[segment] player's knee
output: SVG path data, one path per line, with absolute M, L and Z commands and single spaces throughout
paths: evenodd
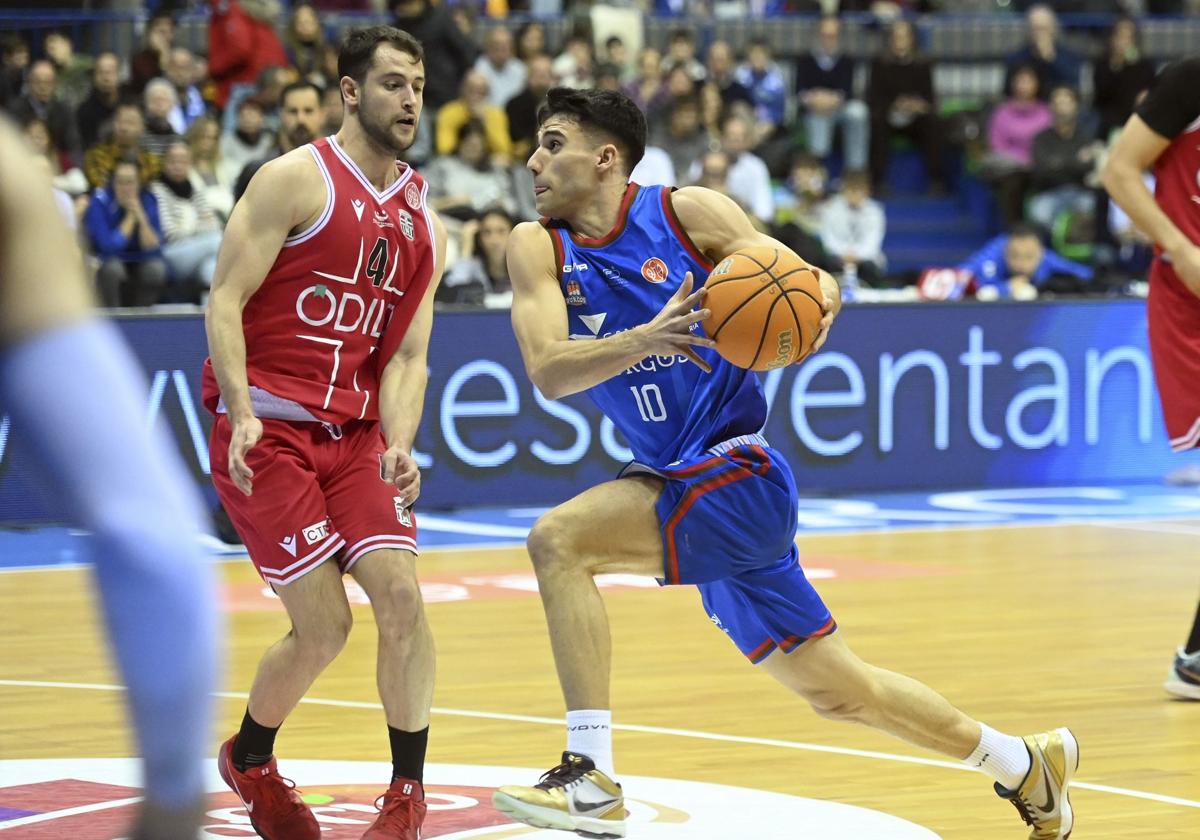
M 378 628 L 381 635 L 388 639 L 403 640 L 412 637 L 423 615 L 423 606 L 419 586 L 415 578 L 404 576 L 398 576 L 390 581 L 383 591 L 374 595 L 372 602 Z
M 560 571 L 571 554 L 566 528 L 560 517 L 554 510 L 541 517 L 536 521 L 527 538 L 527 548 L 536 572 L 540 576 Z
M 817 714 L 826 719 L 848 722 L 866 722 L 870 706 L 869 701 L 864 692 L 847 686 L 832 686 L 805 692 L 805 698 Z
M 352 616 L 348 607 L 343 611 L 329 614 L 313 620 L 293 625 L 292 634 L 302 654 L 314 663 L 328 664 L 339 654 L 346 644 L 353 622 Z

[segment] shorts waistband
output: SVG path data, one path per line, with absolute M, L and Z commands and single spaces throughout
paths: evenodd
M 737 447 L 752 445 L 758 445 L 764 447 L 768 447 L 769 445 L 766 439 L 761 434 L 757 434 L 744 435 L 729 439 L 713 446 L 708 449 L 708 452 L 714 455 L 722 455 Z

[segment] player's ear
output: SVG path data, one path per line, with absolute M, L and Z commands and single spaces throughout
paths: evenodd
M 612 144 L 605 144 L 600 150 L 599 154 L 598 165 L 599 169 L 604 170 L 616 165 L 617 155 L 617 148 Z
M 357 105 L 359 96 L 359 85 L 354 79 L 348 76 L 343 76 L 338 83 L 345 103 Z

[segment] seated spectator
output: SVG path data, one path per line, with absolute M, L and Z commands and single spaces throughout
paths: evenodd
M 736 66 L 734 53 L 727 41 L 715 40 L 709 46 L 707 54 L 707 82 L 715 86 L 720 95 L 722 102 L 727 105 L 740 101 L 753 105 L 753 99 L 749 90 L 737 81 L 735 76 Z
M 275 17 L 278 13 L 278 4 L 269 0 L 211 0 L 208 35 L 209 55 L 209 73 L 217 86 L 216 103 L 220 109 L 227 109 L 234 86 L 254 86 L 264 68 L 289 66 L 288 58 L 284 47 L 275 30 Z
M 96 189 L 84 217 L 84 224 L 93 249 L 100 261 L 97 277 L 100 296 L 105 306 L 150 306 L 158 301 L 167 278 L 167 269 L 160 252 L 163 238 L 155 197 L 142 186 L 137 159 L 127 158 L 116 162 L 109 185 Z
M 1104 53 L 1092 64 L 1093 80 L 1093 106 L 1099 117 L 1099 138 L 1106 139 L 1110 131 L 1122 127 L 1132 113 L 1137 96 L 1149 87 L 1155 76 L 1155 64 L 1141 52 L 1137 23 L 1130 17 L 1121 17 L 1113 24 Z
M 783 125 L 786 105 L 786 93 L 783 75 L 779 67 L 773 62 L 769 46 L 764 39 L 757 39 L 750 42 L 747 53 L 747 61 L 737 68 L 735 80 L 751 94 L 755 123 L 754 128 L 755 146 L 774 137 L 778 128 Z
M 833 263 L 821 242 L 821 209 L 826 199 L 828 173 L 823 163 L 813 155 L 802 151 L 793 158 L 788 179 L 775 193 L 776 215 L 771 230 L 771 235 L 789 247 L 806 262 L 828 269 Z
M 529 20 L 522 24 L 518 28 L 515 35 L 516 51 L 517 58 L 527 64 L 535 57 L 547 54 L 545 29 L 543 24 L 535 20 Z
M 668 94 L 666 89 L 660 52 L 652 48 L 645 48 L 639 53 L 637 71 L 634 79 L 624 86 L 623 91 L 643 112 L 648 114 L 659 111 L 668 103 Z
M 274 144 L 275 138 L 266 127 L 262 106 L 255 98 L 245 98 L 238 104 L 234 131 L 224 135 L 221 141 L 222 157 L 239 172 L 246 165 L 267 155 Z
M 75 117 L 83 148 L 88 149 L 95 145 L 109 128 L 119 100 L 120 64 L 117 55 L 111 52 L 102 52 L 96 55 L 93 67 L 91 91 L 77 109 Z
M 663 62 L 664 69 L 668 74 L 676 67 L 682 68 L 695 84 L 705 80 L 707 73 L 706 68 L 697 58 L 698 49 L 696 35 L 692 30 L 684 28 L 677 28 L 672 33 L 669 41 L 668 52 Z
M 642 186 L 660 185 L 673 187 L 677 185 L 677 177 L 670 157 L 665 150 L 654 146 L 647 146 L 644 151 L 643 157 L 636 165 L 630 176 L 629 180 Z
M 34 154 L 38 157 L 46 161 L 48 171 L 55 188 L 71 196 L 85 195 L 90 189 L 88 182 L 80 169 L 74 166 L 70 159 L 54 146 L 53 139 L 44 121 L 34 116 L 22 126 L 24 136 Z
M 941 163 L 941 134 L 936 114 L 930 61 L 917 52 L 914 27 L 910 21 L 900 18 L 889 26 L 887 45 L 882 53 L 872 64 L 867 100 L 872 117 L 870 133 L 871 173 L 876 191 L 885 183 L 893 138 L 895 134 L 904 134 L 912 139 L 920 151 L 934 191 L 943 192 L 946 186 Z
M 1009 298 L 1024 300 L 1036 298 L 1039 290 L 1052 276 L 1063 275 L 1082 281 L 1092 280 L 1093 270 L 1089 267 L 1072 262 L 1049 250 L 1044 248 L 1037 229 L 1028 224 L 1019 224 L 1008 234 L 995 237 L 958 267 L 971 273 L 977 286 L 976 297 L 981 300 L 993 300 L 997 298 Z
M 525 64 L 514 56 L 512 36 L 508 29 L 500 26 L 490 29 L 485 39 L 484 52 L 476 61 L 474 69 L 479 72 L 487 79 L 489 87 L 489 101 L 494 105 L 502 108 L 525 88 L 527 69 Z
M 528 71 L 525 88 L 508 102 L 505 107 L 512 147 L 513 158 L 518 161 L 524 161 L 531 153 L 536 143 L 537 127 L 536 111 L 543 98 L 553 85 L 552 61 L 549 56 L 542 54 L 527 60 Z
M 204 116 L 194 122 L 189 129 L 186 137 L 191 155 L 192 168 L 189 176 L 196 190 L 203 194 L 204 199 L 224 223 L 231 213 L 233 204 L 233 188 L 241 168 L 225 158 L 222 152 L 220 125 L 214 117 Z
M 10 113 L 20 124 L 35 117 L 45 122 L 52 138 L 54 146 L 74 162 L 80 159 L 82 151 L 72 108 L 57 96 L 57 70 L 51 61 L 43 59 L 34 62 L 30 65 L 27 78 L 26 93 L 9 106 Z
M 451 155 L 458 144 L 458 137 L 464 125 L 471 120 L 477 120 L 484 126 L 487 140 L 487 153 L 501 166 L 506 165 L 511 157 L 512 145 L 506 112 L 488 102 L 488 83 L 486 77 L 476 71 L 469 71 L 463 79 L 459 98 L 446 104 L 437 112 L 435 149 L 438 155 Z
M 263 165 L 281 155 L 312 141 L 320 129 L 323 117 L 321 89 L 311 82 L 300 80 L 286 86 L 280 96 L 280 115 L 279 128 L 276 134 L 276 144 L 261 158 L 246 164 L 240 172 L 234 187 L 234 202 L 240 200 L 252 178 Z
M 1071 87 L 1059 86 L 1051 92 L 1050 105 L 1054 120 L 1052 125 L 1038 134 L 1033 143 L 1030 188 L 1033 193 L 1028 203 L 1028 218 L 1048 232 L 1060 214 L 1070 212 L 1091 216 L 1095 209 L 1095 192 L 1085 185 L 1085 180 L 1095 167 L 1096 160 L 1103 147 L 1080 127 L 1078 95 Z
M 4 35 L 0 43 L 0 107 L 9 108 L 20 96 L 25 84 L 25 77 L 30 61 L 30 52 L 28 44 L 17 34 Z
M 431 205 L 435 210 L 460 219 L 475 217 L 492 205 L 503 207 L 510 215 L 515 209 L 512 202 L 512 184 L 505 169 L 496 167 L 489 158 L 485 127 L 478 120 L 470 120 L 461 127 L 454 155 L 437 157 L 428 165 L 427 174 L 431 192 Z
M 323 111 L 322 124 L 319 136 L 327 136 L 335 134 L 340 130 L 344 117 L 344 105 L 339 87 L 335 85 L 325 89 L 322 98 L 322 107 Z
M 682 98 L 694 96 L 697 91 L 697 83 L 683 66 L 676 66 L 668 71 L 666 77 L 666 90 L 669 101 L 674 101 Z
M 605 42 L 604 62 L 612 65 L 618 68 L 622 84 L 630 80 L 631 70 L 628 49 L 620 36 L 612 35 Z
M 719 143 L 723 124 L 725 117 L 738 108 L 749 109 L 750 103 L 746 100 L 736 100 L 726 103 L 715 83 L 709 81 L 702 85 L 699 91 L 700 113 L 701 123 L 705 132 L 712 142 Z
M 477 219 L 466 221 L 461 228 L 459 258 L 448 268 L 436 294 L 437 300 L 446 303 L 485 305 L 489 308 L 511 308 L 512 289 L 507 267 L 506 247 L 515 220 L 502 209 L 493 208 L 486 211 Z
M 1012 226 L 1023 219 L 1024 202 L 1032 160 L 1033 139 L 1053 122 L 1053 116 L 1048 105 L 1038 98 L 1038 78 L 1032 68 L 1024 67 L 1013 73 L 1009 97 L 994 110 L 988 125 L 988 153 L 981 170 L 985 179 L 995 184 L 1001 216 L 1006 226 Z
M 170 117 L 179 104 L 174 86 L 164 78 L 150 80 L 144 91 L 144 104 L 145 126 L 142 144 L 145 149 L 160 157 L 168 146 L 178 139 L 179 135 L 173 126 Z
M 849 169 L 862 169 L 867 166 L 868 148 L 869 112 L 865 104 L 851 98 L 854 73 L 854 61 L 841 53 L 840 37 L 841 25 L 837 16 L 823 16 L 817 26 L 817 40 L 812 51 L 798 60 L 796 71 L 796 92 L 802 109 L 809 151 L 824 161 L 832 151 L 834 130 L 841 126 L 845 166 Z
M 130 69 L 129 92 L 140 96 L 150 80 L 162 76 L 169 60 L 169 55 L 176 32 L 176 23 L 173 15 L 169 8 L 163 7 L 154 12 L 147 23 L 143 35 L 142 45 L 130 56 Z
M 726 176 L 729 191 L 746 210 L 761 223 L 769 223 L 774 215 L 774 201 L 770 181 L 770 176 L 765 163 L 750 150 L 753 142 L 751 122 L 744 116 L 733 114 L 725 119 L 721 141 L 721 149 L 727 156 L 729 164 Z
M 594 89 L 615 92 L 621 91 L 621 76 L 620 69 L 615 65 L 607 62 L 603 62 L 596 65 L 594 77 Z
M 737 197 L 731 192 L 728 180 L 730 165 L 730 158 L 724 151 L 716 150 L 706 150 L 698 159 L 698 171 L 694 179 L 694 184 L 717 192 L 741 204 Z
M 284 41 L 285 50 L 290 63 L 302 78 L 320 82 L 325 81 L 322 65 L 326 43 L 319 16 L 313 6 L 306 3 L 299 3 L 292 8 Z
M 569 37 L 561 53 L 554 59 L 552 67 L 557 83 L 562 86 L 583 89 L 592 88 L 594 56 L 592 44 L 589 34 L 576 32 Z
M 1061 44 L 1061 34 L 1057 17 L 1053 9 L 1046 5 L 1038 4 L 1030 7 L 1026 12 L 1027 44 L 1006 58 L 1006 70 L 1005 89 L 1011 89 L 1013 77 L 1021 68 L 1031 67 L 1037 77 L 1039 95 L 1044 98 L 1055 85 L 1066 85 L 1076 88 L 1080 83 L 1081 59 Z
M 1109 205 L 1107 223 L 1109 233 L 1117 248 L 1114 262 L 1117 267 L 1128 272 L 1134 276 L 1140 276 L 1148 270 L 1154 254 L 1154 243 L 1151 237 L 1135 225 L 1133 221 L 1117 202 L 1111 201 Z M 1150 194 L 1154 195 L 1156 180 L 1154 175 L 1148 172 L 1143 174 L 1143 182 Z
M 826 252 L 840 263 L 844 274 L 857 275 L 858 279 L 870 286 L 878 285 L 883 278 L 886 261 L 882 246 L 886 230 L 886 219 L 882 206 L 870 197 L 870 178 L 864 170 L 848 170 L 843 174 L 841 191 L 826 202 L 820 211 L 822 244 Z
M 46 33 L 43 39 L 44 56 L 53 63 L 58 77 L 57 93 L 60 99 L 73 109 L 77 107 L 88 94 L 94 63 L 94 59 L 89 55 L 77 53 L 71 39 L 65 32 L 55 29 Z
M 674 100 L 664 126 L 661 120 L 653 122 L 648 143 L 663 149 L 670 157 L 674 171 L 678 177 L 684 177 L 693 172 L 693 166 L 710 144 L 710 139 L 700 121 L 700 103 L 696 94 Z
M 187 47 L 176 46 L 170 52 L 164 78 L 173 86 L 177 103 L 166 118 L 176 134 L 183 135 L 192 123 L 207 112 L 207 107 L 197 83 L 195 57 Z
M 84 173 L 93 188 L 107 187 L 112 176 L 118 160 L 132 157 L 139 161 L 140 183 L 147 183 L 157 175 L 160 164 L 160 158 L 143 147 L 144 121 L 140 106 L 136 102 L 122 101 L 117 107 L 113 117 L 111 139 L 90 148 L 85 154 Z
M 149 188 L 156 199 L 163 236 L 162 255 L 169 269 L 171 282 L 184 284 L 189 290 L 200 286 L 203 296 L 211 286 L 222 235 L 222 225 L 216 213 L 206 200 L 204 192 L 196 188 L 191 179 L 191 157 L 188 145 L 181 140 L 171 144 L 164 152 L 162 169 L 158 178 Z
M 429 0 L 389 0 L 389 6 L 395 15 L 395 25 L 421 41 L 425 55 L 424 65 L 426 80 L 424 91 L 424 108 L 429 115 L 433 115 L 458 94 L 465 74 L 475 63 L 478 51 L 475 45 L 462 31 L 451 16 L 450 7 L 444 3 L 434 3 Z M 457 134 L 457 126 L 451 136 L 451 145 Z M 428 125 L 427 120 L 422 120 L 420 125 Z

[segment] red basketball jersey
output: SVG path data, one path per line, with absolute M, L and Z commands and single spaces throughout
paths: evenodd
M 1200 245 L 1200 86 L 1196 83 L 1200 69 L 1200 56 L 1169 64 L 1156 79 L 1150 91 L 1136 111 L 1153 131 L 1172 141 L 1155 162 L 1155 197 L 1162 210 L 1192 243 Z
M 306 145 L 325 181 L 327 193 L 325 208 L 315 224 L 288 237 L 261 287 L 248 301 L 243 314 L 248 378 L 257 414 L 303 420 L 306 413 L 319 420 L 338 424 L 354 419 L 379 419 L 377 394 L 382 370 L 397 349 L 426 292 L 435 268 L 433 221 L 426 207 L 427 183 L 407 164 L 398 163 L 398 177 L 383 193 L 377 190 L 332 136 Z M 204 404 L 216 413 L 220 395 L 210 358 L 203 367 Z

